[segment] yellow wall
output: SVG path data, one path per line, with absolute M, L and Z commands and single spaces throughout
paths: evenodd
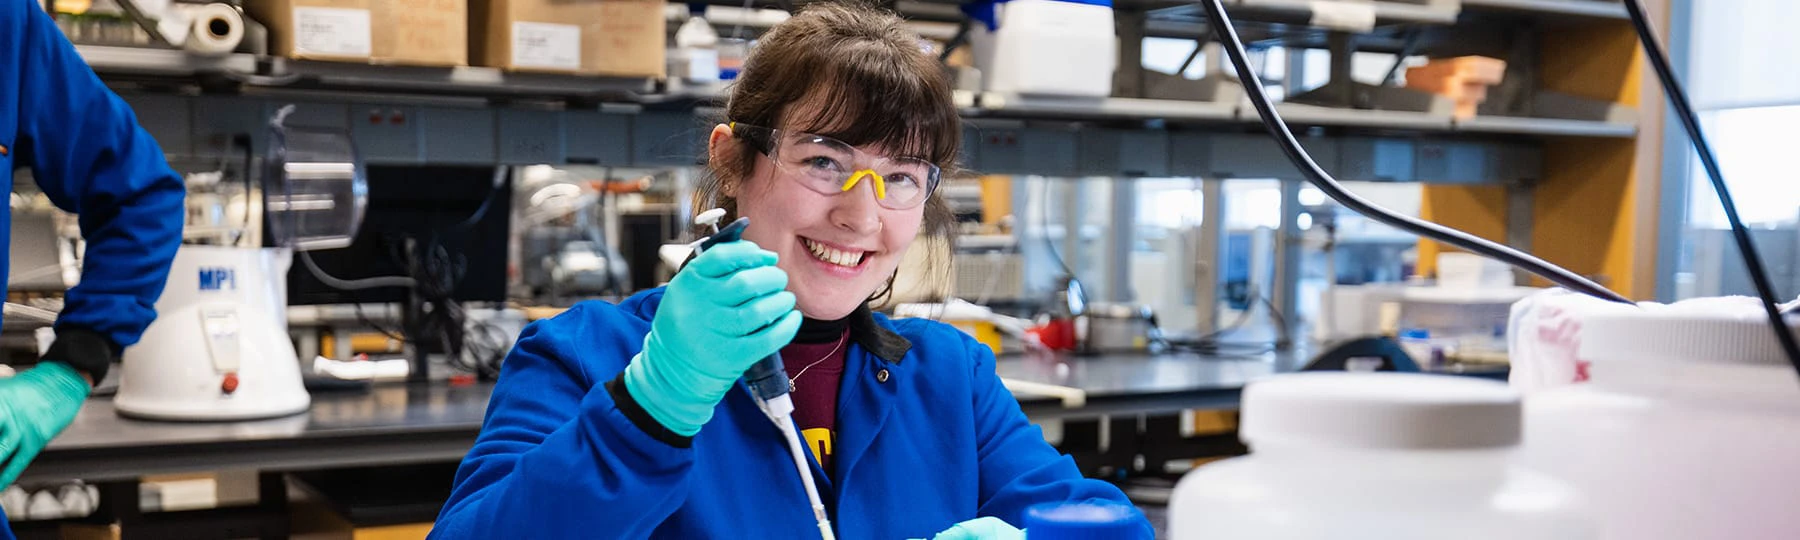
M 1654 296 L 1656 202 L 1660 171 L 1655 167 L 1660 138 L 1660 96 L 1644 100 L 1645 68 L 1636 37 L 1627 22 L 1611 22 L 1548 31 L 1542 41 L 1541 87 L 1547 90 L 1639 107 L 1640 125 L 1637 139 L 1585 138 L 1554 138 L 1544 142 L 1544 174 L 1534 197 L 1531 252 L 1544 259 L 1591 277 L 1608 287 L 1636 300 Z M 1505 240 L 1506 197 L 1504 188 L 1493 186 L 1425 186 L 1422 217 L 1495 240 Z M 1430 275 L 1440 246 L 1434 242 L 1421 241 L 1419 273 Z
M 1421 218 L 1446 225 L 1492 241 L 1505 243 L 1506 207 L 1506 194 L 1503 186 L 1435 186 L 1427 185 L 1422 189 Z M 1434 274 L 1437 254 L 1449 248 L 1437 242 L 1425 240 L 1419 243 L 1419 259 L 1417 272 L 1422 275 Z
M 1654 206 L 1643 207 L 1638 196 L 1641 192 L 1654 192 L 1658 183 L 1652 174 L 1638 174 L 1639 140 L 1572 138 L 1551 140 L 1546 143 L 1544 161 L 1545 177 L 1537 192 L 1534 209 L 1533 251 L 1539 256 L 1585 274 L 1594 275 L 1601 284 L 1635 299 L 1647 299 L 1655 293 L 1653 279 L 1644 280 L 1635 269 L 1654 267 L 1654 233 L 1645 243 L 1637 233 L 1644 228 L 1654 228 Z M 1577 32 L 1548 32 L 1543 44 L 1543 51 L 1570 51 L 1564 54 L 1545 54 L 1540 74 L 1546 89 L 1586 98 L 1607 100 L 1630 106 L 1639 106 L 1643 75 L 1643 56 L 1634 31 L 1624 22 Z M 1640 117 L 1651 117 L 1656 111 L 1641 111 Z
M 983 212 L 983 225 L 996 226 L 1000 223 L 1001 219 L 1012 214 L 1012 180 L 1010 176 L 1004 175 L 989 175 L 980 177 L 981 193 L 981 204 Z

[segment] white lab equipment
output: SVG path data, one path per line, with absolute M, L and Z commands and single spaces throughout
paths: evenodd
M 1313 339 L 1323 343 L 1333 343 L 1389 333 L 1397 329 L 1383 326 L 1397 326 L 1400 301 L 1406 290 L 1414 286 L 1396 283 L 1370 283 L 1361 285 L 1332 285 L 1320 293 L 1320 306 L 1319 323 L 1313 326 Z M 1384 322 L 1384 308 L 1393 314 Z
M 669 55 L 672 66 L 670 73 L 688 83 L 703 85 L 720 83 L 719 38 L 711 23 L 704 17 L 705 5 L 690 6 L 690 18 L 679 27 L 675 35 L 675 46 Z
M 1515 281 L 1512 269 L 1504 263 L 1473 254 L 1460 252 L 1442 252 L 1436 258 L 1438 286 L 1457 289 L 1501 289 L 1513 286 Z
M 1298 540 L 1329 539 L 1438 540 L 1530 539 L 1549 540 L 1594 538 L 1594 528 L 1580 494 L 1552 477 L 1522 468 L 1510 462 L 1522 431 L 1518 395 L 1498 382 L 1450 376 L 1404 373 L 1311 372 L 1276 376 L 1248 384 L 1243 393 L 1241 434 L 1252 454 L 1205 465 L 1186 475 L 1175 487 L 1168 511 L 1172 540 L 1221 539 Z
M 1028 95 L 1104 98 L 1111 95 L 1113 74 L 1117 63 L 1117 44 L 1111 0 L 1012 0 L 994 3 L 993 19 L 998 26 L 990 29 L 983 21 L 974 23 L 969 35 L 976 63 L 981 72 L 984 91 Z
M 1504 363 L 1507 351 L 1507 329 L 1512 305 L 1542 289 L 1506 285 L 1494 287 L 1438 286 L 1406 287 L 1401 294 L 1397 330 L 1409 354 L 1422 366 L 1428 366 L 1436 356 L 1451 357 L 1464 361 L 1487 361 L 1491 363 Z M 1416 350 L 1409 342 L 1421 343 Z
M 291 252 L 284 248 L 259 249 L 185 244 L 177 251 L 162 298 L 156 303 L 157 319 L 147 328 L 138 344 L 126 350 L 121 365 L 121 382 L 114 404 L 120 415 L 163 420 L 236 420 L 285 416 L 305 411 L 310 406 L 294 348 L 286 331 L 285 276 L 291 262 Z
M 348 136 L 341 132 L 288 127 L 283 120 L 296 109 L 292 105 L 282 108 L 271 121 L 263 174 L 263 205 L 275 248 L 184 245 L 177 250 L 163 294 L 156 304 L 158 316 L 135 346 L 125 350 L 115 408 L 120 415 L 161 420 L 223 421 L 290 416 L 306 411 L 311 406 L 294 347 L 286 331 L 286 275 L 296 252 L 350 245 L 361 222 L 367 203 L 367 187 L 362 165 Z M 410 286 L 410 279 L 374 278 L 343 286 Z M 240 240 L 254 235 L 234 235 Z
M 1800 488 L 1800 386 L 1755 297 L 1711 298 L 1586 314 L 1579 319 L 1579 357 L 1588 363 L 1589 382 L 1546 389 L 1526 398 L 1525 463 L 1564 478 L 1591 496 L 1605 539 L 1658 540 L 1709 538 L 1800 538 Z M 1789 317 L 1789 325 L 1800 326 L 1800 320 Z

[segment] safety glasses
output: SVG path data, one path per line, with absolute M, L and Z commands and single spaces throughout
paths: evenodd
M 783 174 L 815 192 L 830 195 L 848 192 L 860 184 L 868 183 L 874 191 L 878 204 L 886 208 L 900 210 L 915 208 L 927 200 L 939 183 L 941 171 L 937 165 L 923 159 L 911 157 L 878 157 L 860 150 L 840 140 L 814 134 L 761 127 L 734 122 L 730 124 L 735 136 L 748 142 L 761 153 L 769 157 Z

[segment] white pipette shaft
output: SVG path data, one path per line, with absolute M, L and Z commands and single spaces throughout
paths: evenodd
M 823 540 L 836 540 L 805 454 L 804 447 L 791 419 L 793 405 L 789 395 L 785 394 L 761 403 L 765 412 L 783 433 L 787 441 L 787 445 L 805 489 L 815 518 Z

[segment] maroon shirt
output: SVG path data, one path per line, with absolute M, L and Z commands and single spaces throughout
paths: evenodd
M 843 321 L 817 321 L 809 319 L 795 342 L 782 349 L 781 353 L 785 369 L 794 385 L 791 394 L 795 409 L 792 417 L 801 431 L 801 438 L 808 446 L 826 474 L 831 475 L 836 436 L 835 427 L 837 400 L 849 345 L 848 327 Z

